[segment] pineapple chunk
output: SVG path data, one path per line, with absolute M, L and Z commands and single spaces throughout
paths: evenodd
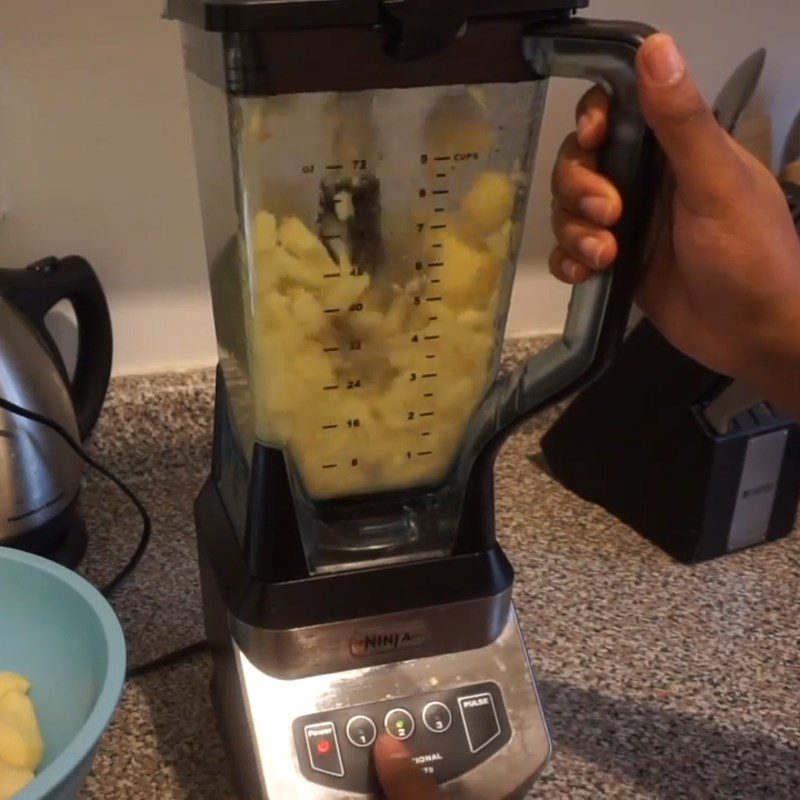
M 9 691 L 0 701 L 0 761 L 17 769 L 34 771 L 41 762 L 44 751 L 44 742 L 41 735 L 32 702 L 28 696 L 18 691 Z
M 293 364 L 293 373 L 306 384 L 310 392 L 321 391 L 326 386 L 335 384 L 336 380 L 331 360 L 316 343 L 306 343 L 293 353 L 286 353 Z M 301 396 L 294 398 L 295 403 L 300 404 L 308 401 L 305 397 Z
M 277 222 L 275 216 L 265 211 L 262 211 L 257 214 L 255 221 L 255 247 L 258 252 L 271 251 L 277 248 L 278 244 L 278 231 Z
M 472 330 L 478 330 L 491 331 L 494 324 L 494 317 L 487 312 L 470 309 L 459 314 L 457 319 L 459 325 L 462 325 Z
M 273 290 L 260 293 L 256 309 L 256 314 L 265 329 L 293 329 L 295 325 L 291 312 L 290 300 L 285 295 Z
M 489 249 L 472 246 L 454 234 L 448 231 L 443 238 L 443 257 L 444 265 L 441 270 L 441 281 L 446 290 L 446 297 L 450 306 L 455 309 L 465 309 L 471 307 L 480 308 L 484 307 L 499 278 L 499 266 Z
M 31 687 L 29 681 L 22 676 L 11 672 L 2 672 L 0 675 L 0 701 L 6 695 L 11 692 L 17 692 L 23 694 L 27 694 Z
M 278 221 L 266 211 L 255 220 L 258 252 L 252 373 L 256 400 L 257 434 L 262 440 L 283 447 L 297 468 L 311 496 L 320 499 L 351 494 L 398 489 L 443 479 L 455 460 L 472 415 L 493 380 L 492 359 L 496 344 L 496 310 L 501 288 L 501 267 L 509 258 L 516 184 L 497 172 L 479 177 L 465 201 L 459 218 L 448 219 L 449 228 L 428 243 L 443 265 L 430 275 L 400 263 L 374 286 L 370 275 L 352 275 L 347 247 L 334 260 L 319 239 L 295 216 Z M 479 105 L 474 98 L 465 98 L 470 125 L 452 128 L 445 112 L 453 103 L 449 100 L 429 122 L 426 133 L 447 151 L 479 151 L 487 144 Z M 339 204 L 343 217 L 350 213 L 346 203 Z
M 345 275 L 337 279 L 329 279 L 321 293 L 321 299 L 326 308 L 339 309 L 346 312 L 359 301 L 370 286 L 370 275 L 349 276 Z
M 319 289 L 324 283 L 323 272 L 313 266 L 309 269 L 306 263 L 279 247 L 273 250 L 262 250 L 257 255 L 256 292 L 262 292 L 278 289 L 284 283 L 313 290 Z
M 320 252 L 325 252 L 323 245 L 310 229 L 297 217 L 287 217 L 281 221 L 278 227 L 278 239 L 281 246 L 295 257 L 300 258 Z
M 504 263 L 510 258 L 513 227 L 512 221 L 508 220 L 500 229 L 486 238 L 486 244 L 490 251 L 499 263 Z
M 276 265 L 287 279 L 309 288 L 319 288 L 325 285 L 326 281 L 325 275 L 339 272 L 339 267 L 333 260 L 323 244 L 305 225 L 298 217 L 290 217 L 281 221 L 277 229 L 279 246 L 271 256 L 282 252 L 284 257 L 277 260 Z
M 347 324 L 348 330 L 357 338 L 368 341 L 379 339 L 385 335 L 386 324 L 386 320 L 384 315 L 378 311 L 367 309 L 354 315 L 348 319 Z
M 36 763 L 32 756 L 29 746 L 22 732 L 11 720 L 6 718 L 8 714 L 0 714 L 0 762 L 19 769 L 31 769 Z M 14 693 L 14 697 L 22 697 L 18 693 Z M 30 767 L 28 762 L 32 762 Z
M 495 172 L 489 172 L 482 175 L 476 182 L 464 200 L 463 205 L 463 210 L 469 225 L 482 237 L 488 236 L 498 231 L 509 221 L 513 214 L 516 192 L 515 186 L 507 175 Z
M 305 336 L 316 337 L 328 328 L 328 321 L 321 304 L 309 293 L 301 289 L 292 297 L 290 313 L 298 326 Z
M 5 763 L 0 758 L 0 800 L 10 800 L 29 784 L 34 780 L 34 774 L 31 770 L 20 769 Z

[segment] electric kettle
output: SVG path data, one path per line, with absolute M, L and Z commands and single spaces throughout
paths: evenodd
M 74 255 L 63 259 L 47 258 L 22 270 L 0 269 L 0 398 L 57 422 L 75 441 L 87 439 L 99 416 L 109 385 L 113 351 L 110 315 L 102 287 L 90 263 Z M 43 555 L 71 567 L 78 565 L 86 549 L 86 533 L 77 511 L 82 469 L 79 457 L 55 432 L 40 424 L 0 409 L 0 544 Z M 63 359 L 45 324 L 45 316 L 63 299 L 72 303 L 77 321 L 78 349 L 74 376 L 71 381 Z

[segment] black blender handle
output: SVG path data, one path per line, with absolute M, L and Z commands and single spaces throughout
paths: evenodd
M 501 433 L 546 405 L 560 400 L 606 370 L 623 340 L 648 244 L 655 203 L 661 189 L 663 159 L 654 136 L 644 120 L 637 95 L 636 54 L 647 37 L 656 31 L 638 23 L 613 23 L 588 20 L 573 20 L 534 27 L 524 41 L 524 55 L 538 78 L 569 77 L 588 79 L 602 85 L 610 95 L 609 134 L 605 145 L 598 155 L 599 171 L 615 185 L 623 198 L 623 217 L 613 231 L 619 243 L 619 254 L 612 270 L 598 274 L 573 291 L 563 338 L 517 370 L 498 386 L 496 423 Z
M 60 260 L 52 257 L 41 260 L 22 270 L 0 269 L 0 294 L 27 318 L 41 337 L 51 354 L 58 370 L 70 389 L 81 439 L 85 440 L 91 433 L 100 414 L 109 386 L 113 354 L 113 336 L 109 310 L 103 289 L 92 266 L 83 257 L 71 256 Z M 78 350 L 74 378 L 71 383 L 62 357 L 45 324 L 45 316 L 62 300 L 70 301 L 76 314 L 78 333 Z

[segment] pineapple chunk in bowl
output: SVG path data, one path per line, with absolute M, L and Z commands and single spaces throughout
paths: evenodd
M 30 695 L 44 741 L 44 756 L 33 781 L 13 795 L 14 800 L 74 800 L 85 781 L 102 735 L 112 718 L 119 701 L 124 681 L 126 661 L 125 643 L 119 622 L 105 599 L 85 581 L 70 571 L 41 558 L 0 546 L 0 672 L 17 673 L 31 683 Z

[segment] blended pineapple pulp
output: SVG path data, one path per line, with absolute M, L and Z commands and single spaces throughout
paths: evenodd
M 509 176 L 493 171 L 480 175 L 456 212 L 447 215 L 447 227 L 435 229 L 429 220 L 410 265 L 389 283 L 352 262 L 345 251 L 335 261 L 321 240 L 297 217 L 278 218 L 266 211 L 259 212 L 254 222 L 252 283 L 253 312 L 249 337 L 257 438 L 288 453 L 312 498 L 318 499 L 399 489 L 441 481 L 453 464 L 469 422 L 492 381 L 502 277 L 509 258 L 518 185 Z

